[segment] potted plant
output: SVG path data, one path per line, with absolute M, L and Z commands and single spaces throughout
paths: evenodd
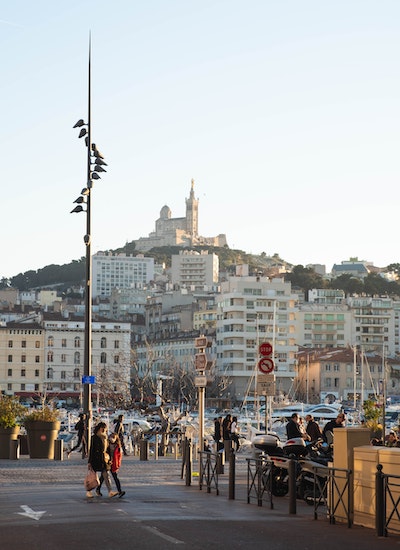
M 379 421 L 382 415 L 382 408 L 375 401 L 371 400 L 366 400 L 363 404 L 363 408 L 365 423 L 366 427 L 370 429 L 371 433 L 371 439 L 378 439 L 384 443 L 383 428 L 382 424 Z
M 34 410 L 26 415 L 23 422 L 27 432 L 29 454 L 31 458 L 43 458 L 54 459 L 54 442 L 57 438 L 60 427 L 59 414 L 58 410 L 47 405 L 43 404 L 40 408 Z
M 10 441 L 17 440 L 20 429 L 20 423 L 25 414 L 25 408 L 19 401 L 18 397 L 7 395 L 0 395 L 0 459 L 8 459 L 10 456 Z

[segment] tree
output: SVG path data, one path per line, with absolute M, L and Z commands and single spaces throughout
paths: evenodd
M 305 268 L 301 265 L 297 265 L 293 268 L 292 272 L 285 275 L 285 279 L 291 282 L 294 287 L 298 287 L 305 291 L 306 297 L 306 301 L 308 298 L 308 291 L 314 288 L 325 288 L 327 285 L 323 278 L 318 274 L 317 274 L 313 268 Z

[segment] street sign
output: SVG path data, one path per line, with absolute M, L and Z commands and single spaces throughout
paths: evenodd
M 195 338 L 195 347 L 196 349 L 205 348 L 207 347 L 207 337 L 202 337 Z
M 207 383 L 207 377 L 205 376 L 195 376 L 194 380 L 195 384 L 195 387 L 206 387 Z
M 258 368 L 261 373 L 267 374 L 271 373 L 274 369 L 274 362 L 271 358 L 267 357 L 264 357 L 259 360 L 258 364 Z
M 86 375 L 82 376 L 82 384 L 95 384 L 95 376 L 89 376 Z
M 259 345 L 259 354 L 262 356 L 270 356 L 272 353 L 272 345 L 268 342 L 264 342 Z
M 257 380 L 257 391 L 258 395 L 272 396 L 275 395 L 276 390 L 275 385 L 275 376 L 272 374 L 261 374 L 263 375 L 258 375 Z
M 205 370 L 207 365 L 207 358 L 206 353 L 199 353 L 195 354 L 195 366 L 196 370 Z

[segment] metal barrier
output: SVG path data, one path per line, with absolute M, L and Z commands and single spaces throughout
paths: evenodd
M 201 491 L 204 484 L 207 488 L 207 492 L 210 493 L 212 488 L 214 487 L 217 495 L 219 495 L 218 480 L 218 475 L 220 464 L 220 454 L 216 453 L 203 451 L 199 451 L 199 463 L 200 467 L 199 476 L 199 487 Z
M 259 458 L 253 459 L 247 459 L 247 502 L 250 503 L 252 498 L 256 498 L 258 506 L 262 506 L 265 494 L 267 495 L 270 504 L 270 508 L 273 509 L 272 484 L 272 472 L 273 462 L 265 457 L 261 456 Z
M 379 464 L 377 466 L 376 481 L 376 531 L 378 536 L 388 536 L 388 526 L 393 518 L 400 520 L 399 506 L 400 500 L 400 475 L 388 474 L 383 474 L 383 465 Z M 393 507 L 389 515 L 387 513 L 389 500 Z
M 349 529 L 352 525 L 351 495 L 350 486 L 350 482 L 352 471 L 345 469 L 321 466 L 321 467 L 314 466 L 310 468 L 310 473 L 313 477 L 313 489 L 314 519 L 318 519 L 318 508 L 324 505 L 327 509 L 327 516 L 331 524 L 336 523 L 336 516 L 340 505 L 345 514 Z

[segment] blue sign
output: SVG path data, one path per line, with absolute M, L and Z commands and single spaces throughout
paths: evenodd
M 82 376 L 82 384 L 95 384 L 95 376 L 90 376 L 84 375 L 86 376 Z

